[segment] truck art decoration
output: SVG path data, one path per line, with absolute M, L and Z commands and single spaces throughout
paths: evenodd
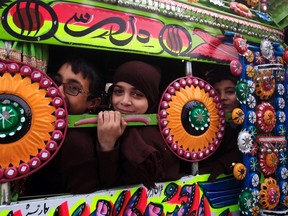
M 267 12 L 277 1 L 252 0 L 238 1 L 206 0 L 165 0 L 121 0 L 85 1 L 69 0 L 65 1 L 51 0 L 2 0 L 0 4 L 1 21 L 0 26 L 0 190 L 0 216 L 17 215 L 170 215 L 288 215 L 287 124 L 287 75 L 288 51 L 284 33 L 285 19 L 274 19 Z M 236 95 L 242 106 L 231 113 L 231 120 L 243 127 L 238 136 L 238 148 L 244 154 L 243 163 L 234 164 L 234 175 L 223 175 L 214 182 L 207 182 L 209 174 L 186 176 L 177 181 L 157 183 L 157 187 L 150 190 L 141 185 L 97 191 L 91 194 L 50 196 L 22 199 L 10 193 L 11 185 L 37 171 L 47 164 L 57 154 L 65 137 L 67 129 L 77 126 L 82 119 L 78 116 L 68 115 L 64 100 L 59 93 L 58 88 L 46 72 L 49 53 L 47 49 L 49 45 L 81 48 L 142 55 L 163 58 L 179 59 L 187 62 L 186 76 L 180 77 L 173 81 L 163 93 L 157 114 L 142 117 L 149 120 L 148 125 L 159 125 L 162 135 L 170 149 L 181 158 L 194 164 L 209 157 L 221 143 L 226 117 L 217 94 L 211 85 L 200 78 L 194 76 L 189 67 L 194 62 L 228 65 L 232 74 L 240 78 L 236 86 Z M 175 129 L 181 128 L 184 120 L 180 114 L 188 103 L 193 113 L 201 113 L 201 124 L 190 124 L 205 134 L 209 141 L 202 139 L 198 134 L 188 136 L 189 143 L 177 138 Z M 88 115 L 84 117 L 93 121 L 86 127 L 95 127 L 94 115 Z M 199 115 L 194 115 L 191 120 L 199 120 Z M 142 126 L 141 122 L 130 124 Z M 217 119 L 210 123 L 210 118 Z

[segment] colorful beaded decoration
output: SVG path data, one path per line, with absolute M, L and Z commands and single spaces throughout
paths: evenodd
M 0 60 L 0 142 L 1 146 L 0 157 L 0 183 L 20 179 L 39 169 L 50 160 L 52 159 L 61 146 L 66 134 L 67 126 L 67 112 L 64 100 L 60 95 L 58 88 L 54 82 L 44 73 L 37 70 L 37 69 L 20 62 Z
M 176 80 L 168 86 L 163 94 L 159 107 L 159 125 L 163 138 L 170 149 L 179 157 L 188 161 L 199 161 L 204 159 L 213 154 L 220 144 L 224 133 L 225 123 L 225 114 L 221 102 L 214 89 L 211 85 L 202 79 L 190 76 L 187 76 Z

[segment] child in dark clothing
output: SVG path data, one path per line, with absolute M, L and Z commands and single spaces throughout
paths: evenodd
M 108 111 L 100 112 L 98 116 L 98 138 L 100 148 L 104 151 L 110 151 L 118 149 L 120 155 L 119 157 L 118 170 L 115 174 L 115 179 L 118 185 L 144 184 L 148 188 L 154 187 L 156 181 L 166 181 L 179 179 L 183 174 L 181 171 L 181 159 L 174 155 L 167 147 L 160 133 L 158 126 L 140 127 L 126 127 L 127 124 L 120 114 L 143 114 L 156 113 L 159 102 L 159 86 L 161 78 L 161 74 L 158 68 L 146 63 L 139 61 L 131 61 L 123 64 L 116 70 L 113 79 L 112 96 L 111 100 L 114 111 Z
M 114 156 L 100 153 L 97 155 L 96 144 L 95 128 L 69 128 L 67 132 L 65 139 L 57 155 L 45 166 L 42 169 L 28 177 L 26 187 L 28 195 L 52 194 L 63 193 L 90 193 L 102 187 L 99 179 L 100 171 L 106 169 L 101 167 L 110 163 L 110 157 Z M 78 58 L 66 61 L 60 68 L 54 78 L 55 83 L 58 85 L 61 94 L 65 100 L 69 114 L 82 114 L 94 111 L 101 103 L 101 94 L 104 88 L 104 84 L 100 75 L 96 70 L 83 59 Z M 105 178 L 105 172 L 102 176 Z
M 199 162 L 199 173 L 202 174 L 210 173 L 209 180 L 213 181 L 222 173 L 231 174 L 233 170 L 233 163 L 242 162 L 242 155 L 238 148 L 237 142 L 238 134 L 241 130 L 241 126 L 236 125 L 232 122 L 227 122 L 223 139 L 219 147 L 214 154 L 205 160 Z M 236 88 L 237 78 L 231 74 L 226 71 L 222 70 L 215 70 L 207 73 L 207 81 L 214 87 L 220 98 L 222 102 L 223 108 L 226 114 L 232 113 L 233 109 L 239 107 L 240 105 L 237 99 L 235 90 Z

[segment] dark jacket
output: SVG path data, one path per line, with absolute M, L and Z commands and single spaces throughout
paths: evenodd
M 190 163 L 183 161 L 174 154 L 168 147 L 164 141 L 157 126 L 151 126 L 147 127 L 142 127 L 126 128 L 125 132 L 119 140 L 119 146 L 121 154 L 120 166 L 121 174 L 119 181 L 119 185 L 125 185 L 138 184 L 142 183 L 149 188 L 154 186 L 155 182 L 159 182 L 177 180 L 186 174 L 184 164 L 189 167 Z
M 47 194 L 70 193 L 76 194 L 93 192 L 106 186 L 110 186 L 110 174 L 107 170 L 110 170 L 109 166 L 113 167 L 114 165 L 115 152 L 106 152 L 104 153 L 96 151 L 96 128 L 74 128 L 72 129 L 68 129 L 65 139 L 59 151 L 51 161 L 41 169 L 27 178 L 26 187 L 27 195 L 40 195 Z
M 232 124 L 227 123 L 223 139 L 220 145 L 216 151 L 208 158 L 198 163 L 199 167 L 199 173 L 202 174 L 210 173 L 211 175 L 209 180 L 215 180 L 218 175 L 222 173 L 229 174 L 233 173 L 233 168 L 232 164 L 234 163 L 243 162 L 243 157 L 241 152 L 239 151 L 237 142 L 239 131 L 240 133 L 241 127 L 242 126 L 236 126 L 235 124 L 231 123 Z

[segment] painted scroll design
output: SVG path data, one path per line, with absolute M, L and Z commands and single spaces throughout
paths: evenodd
M 215 61 L 229 62 L 233 59 L 237 58 L 237 53 L 234 47 L 225 37 L 221 38 L 214 36 L 202 29 L 193 28 L 189 29 L 176 23 L 170 24 L 166 24 L 159 20 L 153 18 L 116 11 L 103 8 L 66 2 L 59 2 L 47 4 L 42 1 L 37 1 L 33 2 L 25 0 L 21 0 L 12 3 L 3 9 L 2 18 L 2 25 L 6 32 L 14 38 L 21 40 L 35 42 L 57 44 L 68 46 L 74 46 L 106 48 L 112 49 L 118 51 L 133 51 L 150 54 L 186 58 L 203 58 L 203 50 L 205 50 L 204 57 Z

